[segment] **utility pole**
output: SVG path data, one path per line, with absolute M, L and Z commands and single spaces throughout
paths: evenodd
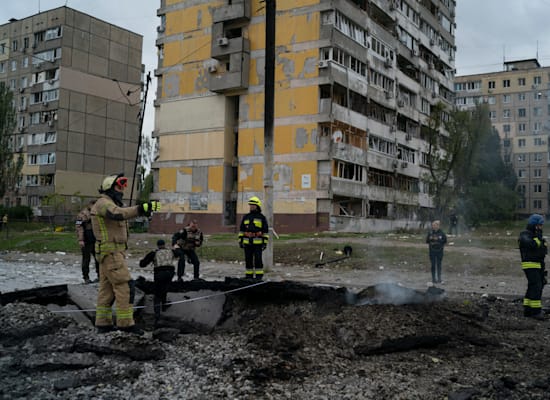
M 264 179 L 265 215 L 269 225 L 269 238 L 268 245 L 264 254 L 264 263 L 266 267 L 273 267 L 273 229 L 274 221 L 273 217 L 274 213 L 273 206 L 273 143 L 274 121 L 274 99 L 275 77 L 275 42 L 276 0 L 265 0 L 266 5 L 265 50 L 265 80 L 264 123 Z
M 144 95 L 142 101 L 140 109 L 139 118 L 139 132 L 138 143 L 136 153 L 136 157 L 134 166 L 132 183 L 130 195 L 129 206 L 131 206 L 134 192 L 134 187 L 136 178 L 137 166 L 139 162 L 140 150 L 142 142 L 142 135 L 143 123 L 145 114 L 146 104 L 148 91 L 151 80 L 150 72 L 148 72 L 146 79 Z

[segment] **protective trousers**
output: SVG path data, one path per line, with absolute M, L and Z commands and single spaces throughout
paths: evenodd
M 100 275 L 96 313 L 96 326 L 109 326 L 113 325 L 112 316 L 112 306 L 114 301 L 116 301 L 116 323 L 119 328 L 134 326 L 133 311 L 133 283 L 125 260 L 124 253 L 120 252 L 115 252 L 103 256 L 100 261 Z
M 255 278 L 261 280 L 264 274 L 263 268 L 262 253 L 262 245 L 248 245 L 244 244 L 245 261 L 246 269 L 245 274 L 245 278 Z
M 91 261 L 92 255 L 95 263 L 95 268 L 98 279 L 99 277 L 99 264 L 95 256 L 95 244 L 92 242 L 85 242 L 85 245 L 81 248 L 82 258 L 82 272 L 84 280 L 89 280 L 89 265 Z
M 524 270 L 528 283 L 527 290 L 524 299 L 523 298 L 524 314 L 525 316 L 529 316 L 536 315 L 540 313 L 542 309 L 542 302 L 541 302 L 543 287 L 543 272 L 541 268 L 528 268 Z
M 200 274 L 199 272 L 200 266 L 200 262 L 195 250 L 190 250 L 192 249 L 187 250 L 179 249 L 178 253 L 179 255 L 177 274 L 178 279 L 183 277 L 185 274 L 185 269 L 186 257 L 188 258 L 190 263 L 193 265 L 193 269 L 194 279 L 198 279 Z
M 170 269 L 164 269 L 164 266 L 163 269 L 155 269 L 154 274 L 154 311 L 156 320 L 160 319 L 161 310 L 164 310 L 164 305 L 167 301 L 167 297 L 168 287 L 174 276 L 175 272 L 173 267 Z

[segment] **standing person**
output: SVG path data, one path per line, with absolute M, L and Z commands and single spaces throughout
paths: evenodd
M 544 218 L 538 214 L 534 214 L 529 217 L 526 229 L 520 233 L 518 241 L 522 265 L 523 270 L 527 279 L 527 290 L 523 300 L 524 316 L 541 320 L 544 319 L 541 302 L 543 287 L 546 282 L 545 273 L 545 256 L 547 253 L 547 247 L 546 240 L 542 237 L 543 230 Z
M 99 264 L 95 254 L 95 238 L 92 227 L 90 211 L 92 206 L 95 204 L 95 200 L 91 200 L 87 205 L 78 215 L 76 219 L 75 225 L 77 237 L 81 249 L 82 257 L 82 275 L 85 283 L 90 283 L 89 270 L 89 265 L 92 257 L 94 258 L 97 281 L 99 280 Z
M 6 238 L 8 238 L 8 215 L 6 214 L 5 213 L 2 219 L 2 223 L 4 231 L 5 229 L 6 234 Z
M 450 230 L 449 234 L 452 235 L 453 233 L 456 235 L 458 235 L 458 218 L 455 212 L 453 211 L 450 216 Z
M 131 207 L 123 207 L 123 200 L 124 191 L 128 184 L 128 179 L 121 174 L 108 176 L 104 179 L 99 191 L 101 195 L 94 205 L 91 210 L 92 227 L 96 240 L 96 254 L 99 259 L 100 267 L 99 283 L 95 325 L 99 333 L 109 332 L 114 329 L 112 318 L 112 305 L 116 299 L 116 323 L 119 330 L 142 335 L 143 331 L 136 326 L 133 317 L 133 308 L 134 286 L 125 258 L 128 238 L 128 227 L 127 220 L 140 215 L 150 216 L 151 212 L 160 210 L 160 203 L 154 201 Z
M 168 286 L 175 274 L 174 261 L 176 257 L 175 251 L 170 249 L 166 248 L 164 240 L 161 239 L 157 241 L 157 249 L 148 253 L 140 262 L 139 266 L 143 268 L 153 262 L 154 267 L 154 303 L 155 325 L 156 326 L 160 320 L 161 310 L 164 311 L 166 309 Z
M 244 249 L 246 269 L 245 274 L 245 278 L 262 280 L 264 273 L 263 268 L 262 253 L 265 249 L 269 238 L 268 231 L 268 223 L 266 218 L 261 212 L 262 201 L 257 197 L 253 195 L 248 202 L 250 212 L 243 217 L 240 225 L 239 240 L 239 246 Z
M 429 231 L 426 238 L 426 242 L 429 246 L 429 254 L 431 265 L 432 283 L 442 283 L 441 274 L 444 246 L 447 242 L 447 238 L 444 232 L 440 228 L 440 220 L 434 220 L 431 225 L 432 227 L 431 231 Z
M 185 258 L 187 257 L 189 261 L 193 266 L 194 280 L 200 279 L 199 269 L 200 267 L 200 262 L 195 250 L 197 248 L 201 246 L 203 242 L 203 234 L 199 228 L 197 220 L 193 219 L 187 226 L 175 233 L 172 237 L 172 245 L 176 250 L 177 254 L 179 257 L 177 274 L 178 282 L 182 282 L 185 271 Z

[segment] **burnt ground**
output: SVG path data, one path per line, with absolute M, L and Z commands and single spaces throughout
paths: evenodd
M 523 317 L 521 301 L 525 287 L 515 250 L 450 248 L 444 270 L 446 297 L 441 301 L 418 304 L 385 304 L 349 305 L 332 296 L 315 296 L 307 299 L 288 296 L 283 292 L 275 299 L 262 294 L 261 286 L 251 295 L 230 295 L 224 320 L 209 334 L 177 331 L 170 339 L 150 330 L 141 338 L 115 333 L 98 337 L 90 328 L 63 323 L 47 324 L 50 319 L 57 321 L 64 318 L 39 310 L 25 310 L 26 319 L 21 320 L 22 311 L 9 305 L 0 308 L 0 318 L 10 330 L 0 332 L 0 398 L 103 398 L 200 399 L 222 398 L 239 399 L 527 399 L 550 399 L 550 345 L 550 320 L 538 321 Z M 300 268 L 283 265 L 273 269 L 272 276 L 290 271 L 304 282 L 331 282 L 339 276 L 347 276 L 357 287 L 367 287 L 384 262 L 384 272 L 392 272 L 418 283 L 417 289 L 424 289 L 428 274 L 425 262 L 415 261 L 414 255 L 405 262 L 399 259 L 390 261 L 350 259 L 317 268 L 311 265 L 319 255 L 308 246 L 296 243 L 296 252 L 288 255 L 295 265 L 297 256 L 310 257 Z M 83 347 L 94 356 L 80 365 L 59 363 L 56 367 L 30 364 L 27 359 L 34 353 L 43 352 L 50 357 L 61 349 L 70 354 L 83 351 L 75 342 L 102 340 L 102 343 Z M 156 348 L 150 358 L 137 360 L 120 348 L 122 341 L 134 349 Z M 107 364 L 124 383 L 109 380 L 99 370 Z M 70 369 L 74 381 L 59 384 L 58 375 Z M 38 338 L 50 344 L 44 348 L 37 345 Z M 370 243 L 369 253 L 382 245 Z M 34 323 L 33 312 L 42 315 Z M 423 247 L 403 243 L 403 247 Z M 471 263 L 472 254 L 479 263 Z M 49 397 L 44 394 L 56 388 Z

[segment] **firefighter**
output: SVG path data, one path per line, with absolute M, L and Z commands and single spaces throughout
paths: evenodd
M 85 283 L 90 283 L 89 270 L 89 266 L 92 256 L 94 260 L 97 280 L 99 280 L 99 264 L 95 255 L 95 237 L 93 233 L 90 212 L 96 200 L 92 200 L 81 210 L 76 219 L 75 225 L 77 237 L 81 250 L 82 256 L 82 260 L 81 264 L 83 279 Z
M 125 252 L 127 248 L 128 232 L 127 220 L 142 215 L 150 216 L 152 212 L 160 210 L 160 202 L 154 201 L 131 207 L 123 207 L 123 200 L 124 191 L 128 184 L 128 179 L 121 174 L 107 176 L 103 181 L 99 191 L 101 195 L 91 209 L 91 215 L 93 231 L 96 241 L 95 251 L 100 263 L 99 283 L 95 325 L 99 333 L 108 332 L 114 330 L 111 307 L 116 299 L 116 324 L 119 330 L 142 335 L 143 331 L 136 326 L 133 317 L 133 307 L 134 285 L 125 258 Z
M 199 280 L 200 278 L 199 270 L 200 266 L 200 262 L 195 249 L 201 246 L 203 242 L 203 234 L 199 228 L 197 220 L 193 219 L 187 226 L 175 233 L 172 237 L 172 245 L 176 252 L 179 258 L 177 274 L 178 282 L 182 282 L 185 271 L 185 259 L 186 257 L 193 266 L 194 280 Z
M 436 220 L 431 223 L 432 229 L 428 233 L 426 239 L 429 249 L 429 256 L 431 264 L 432 283 L 442 283 L 441 273 L 442 267 L 442 262 L 444 247 L 447 242 L 447 238 L 444 232 L 440 228 L 440 220 Z
M 263 269 L 262 254 L 266 247 L 269 239 L 268 230 L 268 223 L 266 217 L 262 214 L 261 209 L 262 204 L 260 199 L 253 195 L 248 201 L 250 212 L 243 217 L 240 226 L 239 237 L 239 246 L 244 249 L 246 269 L 244 278 L 262 280 L 264 273 Z
M 541 302 L 543 287 L 546 282 L 545 262 L 544 260 L 547 253 L 547 247 L 546 240 L 542 237 L 543 231 L 544 218 L 538 214 L 534 214 L 529 217 L 526 229 L 520 233 L 518 241 L 522 265 L 523 270 L 527 279 L 527 290 L 523 300 L 524 316 L 540 320 L 544 319 Z
M 168 286 L 175 274 L 174 260 L 177 258 L 174 250 L 166 248 L 164 240 L 161 239 L 157 241 L 157 249 L 148 253 L 140 262 L 139 266 L 143 268 L 153 262 L 154 267 L 154 303 L 155 325 L 156 326 L 160 320 L 161 308 L 163 312 L 168 306 L 166 305 L 167 301 Z

